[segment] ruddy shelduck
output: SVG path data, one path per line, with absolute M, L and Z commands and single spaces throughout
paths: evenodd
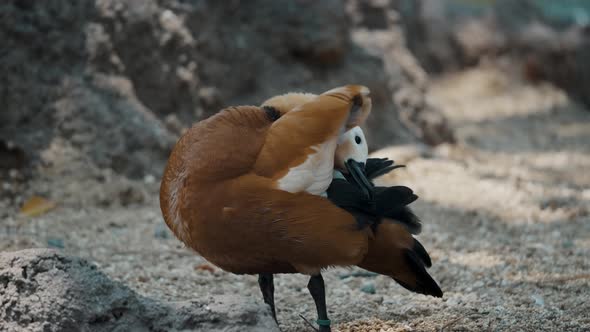
M 404 201 L 391 210 L 385 198 L 398 191 L 373 186 L 367 178 L 367 170 L 373 166 L 375 173 L 392 168 L 380 159 L 364 168 L 357 150 L 339 155 L 337 148 L 344 150 L 350 139 L 345 134 L 363 123 L 372 108 L 367 87 L 353 85 L 334 89 L 317 96 L 311 95 L 289 104 L 294 98 L 279 98 L 259 107 L 250 106 L 230 107 L 196 124 L 183 135 L 172 151 L 161 184 L 160 203 L 165 222 L 179 239 L 212 263 L 226 271 L 238 274 L 258 274 L 264 299 L 271 307 L 275 320 L 273 273 L 301 273 L 312 275 L 308 287 L 318 310 L 318 322 L 321 331 L 330 331 L 325 301 L 324 284 L 320 271 L 325 267 L 358 265 L 369 270 L 391 276 L 406 288 L 440 297 L 440 290 L 434 281 L 424 279 L 424 265 L 429 266 L 430 260 L 420 244 L 413 238 L 404 222 L 388 222 L 374 214 L 389 215 L 414 216 L 402 208 L 413 200 L 401 194 Z M 337 188 L 358 188 L 358 192 L 352 196 L 339 195 Z M 351 178 L 332 181 L 335 167 Z M 364 227 L 358 220 L 378 220 L 369 227 Z M 347 201 L 342 208 L 338 207 L 340 201 Z M 276 100 L 288 102 L 280 105 Z

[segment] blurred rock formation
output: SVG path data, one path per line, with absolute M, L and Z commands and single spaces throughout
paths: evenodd
M 0 141 L 11 146 L 11 151 L 21 151 L 28 167 L 34 169 L 52 167 L 54 160 L 43 155 L 43 150 L 61 151 L 74 161 L 101 168 L 110 168 L 128 177 L 159 176 L 168 154 L 176 139 L 188 126 L 230 105 L 257 104 L 271 96 L 289 91 L 319 92 L 348 83 L 365 84 L 373 91 L 374 114 L 368 126 L 371 150 L 395 143 L 422 140 L 432 145 L 448 140 L 449 132 L 435 124 L 444 120 L 434 109 L 424 103 L 423 82 L 426 75 L 408 52 L 393 25 L 383 17 L 380 22 L 341 1 L 215 1 L 143 0 L 130 2 L 118 0 L 49 1 L 11 0 L 0 3 L 0 38 L 4 44 L 0 53 Z M 351 38 L 352 34 L 367 25 L 380 25 L 381 33 L 362 38 Z M 355 14 L 367 23 L 352 23 Z M 385 40 L 370 45 L 375 38 Z
M 454 0 L 395 0 L 393 6 L 400 14 L 408 47 L 426 70 L 430 73 L 437 73 L 456 69 L 475 64 L 483 59 L 500 55 L 509 55 L 521 61 L 523 75 L 532 81 L 547 80 L 566 90 L 573 97 L 590 105 L 590 66 L 587 60 L 590 55 L 590 2 L 582 0 L 553 1 L 549 0 L 498 0 L 476 1 Z

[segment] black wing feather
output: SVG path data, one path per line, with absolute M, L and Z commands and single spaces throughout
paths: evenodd
M 395 169 L 405 167 L 405 165 L 394 165 L 394 161 L 387 158 L 369 158 L 366 160 L 365 173 L 369 180 L 372 180 L 380 176 L 388 173 Z
M 420 234 L 422 230 L 422 224 L 419 218 L 414 214 L 410 208 L 406 206 L 397 211 L 390 213 L 385 217 L 387 217 L 396 221 L 405 226 L 406 228 L 411 234 L 416 235 Z
M 375 187 L 376 214 L 388 217 L 387 216 L 400 210 L 418 199 L 418 196 L 414 194 L 410 188 L 403 186 L 394 186 L 390 187 Z
M 371 204 L 357 186 L 343 179 L 333 179 L 327 191 L 329 201 L 352 214 L 355 218 L 360 228 L 363 228 L 367 226 L 378 224 L 380 217 L 376 215 L 372 212 L 373 208 Z

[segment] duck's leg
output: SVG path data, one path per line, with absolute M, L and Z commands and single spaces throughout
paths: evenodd
M 318 274 L 311 277 L 308 284 L 308 289 L 313 298 L 316 305 L 318 316 L 317 322 L 319 326 L 319 332 L 331 332 L 330 324 L 330 320 L 328 318 L 326 306 L 324 281 L 321 274 Z
M 271 309 L 272 315 L 275 321 L 278 325 L 278 319 L 277 321 L 274 300 L 274 287 L 273 274 L 268 273 L 259 274 L 259 278 L 258 280 L 261 291 L 265 302 L 269 305 Z

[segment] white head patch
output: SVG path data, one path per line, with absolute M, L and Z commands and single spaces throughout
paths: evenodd
M 342 170 L 346 170 L 344 163 L 348 160 L 352 159 L 353 160 L 361 163 L 365 163 L 368 157 L 368 146 L 362 129 L 357 125 L 339 136 L 338 143 L 335 155 L 334 168 Z

